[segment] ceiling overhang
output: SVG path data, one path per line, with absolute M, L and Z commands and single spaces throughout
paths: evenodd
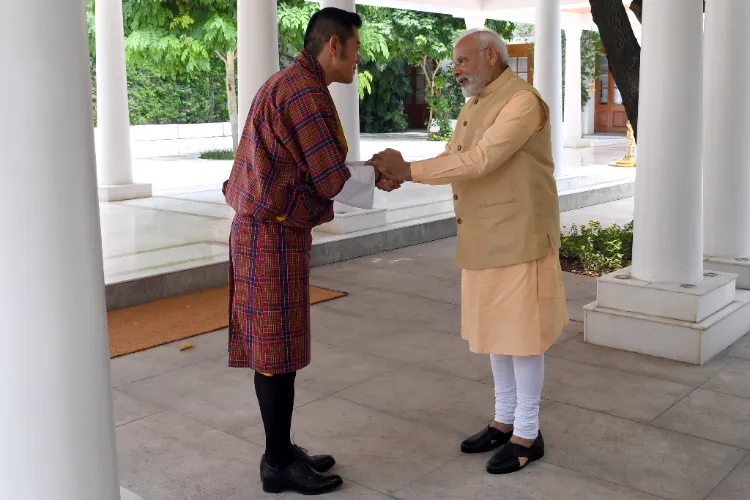
M 357 4 L 417 11 L 447 14 L 459 17 L 483 17 L 491 19 L 534 24 L 535 10 L 538 0 L 356 0 Z M 590 2 L 580 0 L 559 0 L 561 8 L 561 22 L 563 26 L 579 26 L 585 29 L 597 30 L 590 12 Z M 631 0 L 623 0 L 624 5 L 629 8 Z

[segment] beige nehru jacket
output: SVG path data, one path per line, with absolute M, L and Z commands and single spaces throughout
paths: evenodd
M 464 106 L 459 116 L 456 129 L 443 154 L 435 158 L 411 163 L 411 174 L 415 182 L 435 185 L 452 183 L 457 226 L 457 267 L 465 269 L 488 269 L 536 260 L 559 248 L 559 206 L 552 155 L 548 107 L 532 86 L 507 69 L 504 73 Z

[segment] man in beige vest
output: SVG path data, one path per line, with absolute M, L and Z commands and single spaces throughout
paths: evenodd
M 509 69 L 507 49 L 499 35 L 489 30 L 469 30 L 460 37 L 454 49 L 454 73 L 468 100 L 459 115 L 455 132 L 442 154 L 430 160 L 406 163 L 399 152 L 390 149 L 376 155 L 369 162 L 387 178 L 435 185 L 452 184 L 457 227 L 457 266 L 462 269 L 462 337 L 468 341 L 471 352 L 489 354 L 495 382 L 495 419 L 490 425 L 464 441 L 460 447 L 466 453 L 482 453 L 501 447 L 487 463 L 487 471 L 496 475 L 513 472 L 544 456 L 544 442 L 539 427 L 539 407 L 544 375 L 543 355 L 559 336 L 568 319 L 559 258 L 559 206 L 553 162 L 548 108 L 535 89 Z

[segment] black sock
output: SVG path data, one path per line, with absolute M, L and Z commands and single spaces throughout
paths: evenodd
M 294 402 L 294 387 L 296 372 L 268 376 L 255 372 L 255 386 L 265 430 L 266 438 L 266 460 L 268 464 L 276 468 L 285 468 L 293 462 L 294 456 L 290 435 Z

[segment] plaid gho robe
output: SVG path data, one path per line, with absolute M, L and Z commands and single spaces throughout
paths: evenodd
M 310 319 L 309 270 L 313 227 L 333 219 L 333 199 L 352 175 L 345 164 L 347 149 L 334 104 L 326 85 L 323 70 L 312 55 L 303 50 L 292 66 L 275 74 L 261 87 L 253 101 L 230 176 L 223 189 L 227 203 L 236 211 L 230 235 L 230 287 L 229 366 L 250 368 L 261 373 L 278 374 L 300 370 L 310 363 Z

